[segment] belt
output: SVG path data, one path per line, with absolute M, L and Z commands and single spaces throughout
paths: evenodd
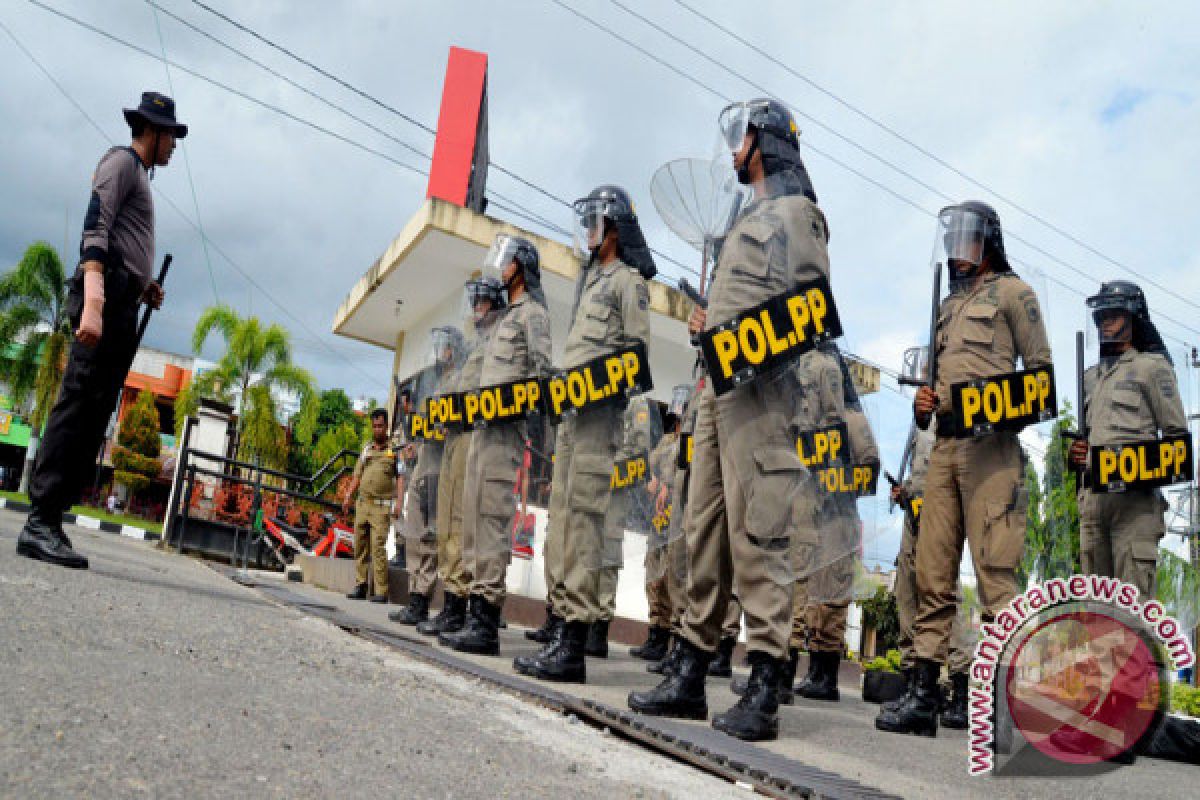
M 370 504 L 382 507 L 389 507 L 392 502 L 392 498 L 379 498 L 365 497 L 364 499 Z
M 937 438 L 954 438 L 954 416 L 952 412 L 944 412 L 936 414 L 936 434 Z

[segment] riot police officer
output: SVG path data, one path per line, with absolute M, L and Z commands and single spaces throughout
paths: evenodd
M 641 713 L 702 719 L 708 715 L 704 683 L 707 667 L 716 652 L 730 594 L 735 591 L 742 604 L 751 674 L 747 690 L 732 709 L 713 718 L 714 728 L 749 741 L 778 736 L 779 681 L 787 665 L 794 575 L 790 559 L 797 521 L 791 506 L 808 477 L 791 434 L 796 391 L 794 371 L 785 369 L 780 375 L 747 381 L 717 398 L 710 384 L 699 394 L 689 491 L 687 611 L 684 615 L 682 653 L 675 668 L 656 689 L 629 694 L 629 707 Z M 733 157 L 739 181 L 754 188 L 755 198 L 733 225 L 720 252 L 707 312 L 697 307 L 688 326 L 693 333 L 729 322 L 738 314 L 815 279 L 828 278 L 827 227 L 801 158 L 796 125 L 788 109 L 776 100 L 762 99 L 729 105 L 720 115 L 723 139 Z
M 473 555 L 468 555 L 472 575 L 467 623 L 460 632 L 439 634 L 438 642 L 459 651 L 488 655 L 499 654 L 498 628 L 506 593 L 506 574 L 511 558 L 511 540 L 508 527 L 514 511 L 513 489 L 524 455 L 527 436 L 525 419 L 508 418 L 494 420 L 473 430 L 467 456 L 463 502 L 464 541 L 471 542 Z M 500 279 L 505 289 L 507 305 L 485 347 L 479 383 L 482 390 L 544 376 L 551 366 L 551 334 L 545 296 L 541 287 L 539 254 L 534 244 L 526 238 L 498 234 L 484 262 L 484 272 Z
M 895 711 L 881 710 L 875 727 L 891 732 L 936 735 L 939 673 L 957 611 L 959 566 L 965 541 L 970 544 L 985 619 L 992 619 L 1017 593 L 1015 571 L 1023 554 L 1028 496 L 1024 488 L 1024 456 L 1015 431 L 1003 430 L 966 438 L 955 438 L 952 385 L 1014 372 L 1018 356 L 1026 369 L 1051 365 L 1051 353 L 1038 300 L 1033 290 L 1010 269 L 1005 253 L 999 216 L 989 205 L 971 201 L 943 209 L 939 214 L 935 258 L 950 270 L 950 292 L 940 306 L 932 352 L 937 366 L 936 387 L 921 386 L 914 400 L 914 419 L 923 428 L 935 417 L 937 437 L 930 460 L 916 554 L 918 611 L 914 626 L 914 645 L 917 657 L 915 689 Z
M 1187 425 L 1174 369 L 1158 331 L 1151 320 L 1143 292 L 1132 282 L 1118 280 L 1104 283 L 1097 294 L 1087 298 L 1100 339 L 1100 361 L 1085 372 L 1084 383 L 1088 440 L 1078 439 L 1071 446 L 1071 460 L 1080 467 L 1087 466 L 1090 445 L 1115 446 L 1132 444 L 1163 436 L 1188 434 Z M 1087 488 L 1080 493 L 1080 555 L 1084 573 L 1115 577 L 1136 586 L 1143 597 L 1154 597 L 1158 542 L 1165 532 L 1163 513 L 1168 508 L 1160 490 L 1132 488 L 1122 492 L 1100 493 Z
M 563 420 L 558 426 L 545 556 L 549 606 L 564 620 L 553 639 L 535 658 L 517 658 L 514 667 L 525 674 L 546 680 L 585 682 L 584 646 L 590 625 L 604 615 L 599 600 L 604 555 L 604 523 L 611 492 L 611 474 L 620 442 L 622 409 L 617 404 L 586 409 Z M 649 340 L 649 293 L 646 281 L 655 276 L 654 262 L 641 231 L 630 196 L 620 187 L 604 184 L 575 202 L 576 229 L 587 255 L 576 285 L 576 299 L 562 363 L 567 370 Z

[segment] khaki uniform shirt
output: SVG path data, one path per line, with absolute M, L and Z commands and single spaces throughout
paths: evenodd
M 847 407 L 844 411 L 844 419 L 847 426 L 847 432 L 852 461 L 855 465 L 872 464 L 877 466 L 880 462 L 879 450 L 867 417 L 861 410 Z
M 799 384 L 799 392 L 796 425 L 799 430 L 814 430 L 836 424 L 844 418 L 844 404 L 845 396 L 842 372 L 836 358 L 831 354 L 818 349 L 808 352 L 798 359 L 795 371 Z
M 397 462 L 397 455 L 390 445 L 377 446 L 374 442 L 370 442 L 364 448 L 354 470 L 354 476 L 360 479 L 359 496 L 377 500 L 394 498 L 396 490 Z
M 551 339 L 548 314 L 545 308 L 528 294 L 524 294 L 514 303 L 508 307 L 495 325 L 484 352 L 479 386 L 488 387 L 540 376 L 549 371 L 551 362 Z
M 911 495 L 921 495 L 923 491 L 933 445 L 935 438 L 932 423 L 928 429 L 914 428 L 915 439 L 911 459 L 909 473 L 903 484 L 905 491 Z
M 664 434 L 650 455 L 648 468 L 651 474 L 658 480 L 659 486 L 665 486 L 670 493 L 674 484 L 679 444 L 679 435 L 676 431 Z
M 617 259 L 606 265 L 595 264 L 586 269 L 580 279 L 583 283 L 581 295 L 567 339 L 563 359 L 564 368 L 573 368 L 593 359 L 605 356 L 639 341 L 649 344 L 649 296 L 646 282 L 638 272 Z
M 622 424 L 623 428 L 621 445 L 619 446 L 615 457 L 617 462 L 642 456 L 649 456 L 652 440 L 652 434 L 648 399 L 643 395 L 639 395 L 631 400 L 623 415 Z
M 1156 438 L 1161 430 L 1163 435 L 1187 434 L 1187 424 L 1174 370 L 1164 356 L 1129 349 L 1110 363 L 1094 365 L 1084 375 L 1085 399 L 1090 445 L 1123 445 Z
M 951 385 L 969 380 L 982 379 L 1016 371 L 1016 362 L 1019 355 L 1026 370 L 1051 364 L 1051 351 L 1037 297 L 1029 285 L 1012 273 L 988 274 L 975 288 L 952 292 L 942 303 L 939 314 L 936 340 L 938 413 L 953 412 Z

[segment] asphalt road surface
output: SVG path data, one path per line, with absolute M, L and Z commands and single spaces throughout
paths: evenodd
M 14 555 L 21 515 L 0 511 L 0 797 L 168 797 L 573 798 L 746 798 L 747 791 L 479 683 L 451 675 L 350 635 L 329 624 L 273 604 L 253 590 L 238 586 L 193 559 L 161 553 L 148 544 L 72 527 L 68 532 L 93 565 L 88 572 L 67 571 Z

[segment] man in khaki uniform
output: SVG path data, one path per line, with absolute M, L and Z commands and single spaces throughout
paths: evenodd
M 792 369 L 744 383 L 718 398 L 709 385 L 699 394 L 689 491 L 687 610 L 683 622 L 683 651 L 677 666 L 655 690 L 630 693 L 629 706 L 640 713 L 702 719 L 708 716 L 704 682 L 709 663 L 716 651 L 730 595 L 736 593 L 743 607 L 751 675 L 747 690 L 732 709 L 713 718 L 714 728 L 746 740 L 777 738 L 780 677 L 787 664 L 794 576 L 790 551 L 799 526 L 794 502 L 809 478 L 800 460 L 791 430 L 799 384 Z M 755 197 L 734 224 L 719 255 L 707 311 L 695 309 L 688 327 L 693 333 L 728 322 L 738 314 L 813 279 L 828 277 L 827 228 L 800 157 L 796 124 L 786 107 L 774 100 L 763 99 L 727 106 L 719 120 L 741 182 L 754 186 Z
M 917 609 L 917 597 L 915 557 L 917 533 L 912 515 L 906 511 L 900 550 L 897 557 L 894 589 L 899 625 L 899 648 L 901 655 L 901 671 L 906 677 L 907 687 L 903 697 L 884 704 L 883 709 L 898 708 L 902 701 L 915 687 L 915 651 L 913 647 L 913 627 Z M 941 723 L 944 727 L 959 729 L 966 727 L 967 678 L 973 655 L 965 645 L 964 614 L 955 615 L 948 646 L 946 665 L 953 689 L 949 707 L 942 714 Z M 913 437 L 911 465 L 902 485 L 891 489 L 892 501 L 906 506 L 913 501 L 922 502 L 929 460 L 935 438 L 933 431 L 919 428 L 914 424 L 910 433 Z
M 409 602 L 406 608 L 389 614 L 389 619 L 402 624 L 415 626 L 427 621 L 430 602 L 438 576 L 437 500 L 439 479 L 444 451 L 444 439 L 431 439 L 419 443 L 416 469 L 411 478 L 405 518 L 407 568 L 409 575 Z M 426 409 L 429 399 L 453 390 L 457 376 L 463 349 L 463 337 L 459 330 L 450 326 L 442 326 L 431 330 L 430 365 L 422 379 L 429 388 L 419 394 L 418 408 Z
M 1077 439 L 1070 450 L 1073 463 L 1086 467 L 1091 446 L 1127 445 L 1164 436 L 1185 435 L 1189 432 L 1176 377 L 1162 340 L 1150 318 L 1143 293 L 1136 285 L 1123 280 L 1104 283 L 1099 293 L 1088 299 L 1100 337 L 1100 362 L 1086 372 L 1084 382 L 1088 440 Z M 1165 532 L 1164 515 L 1167 505 L 1160 490 L 1131 488 L 1123 492 L 1103 493 L 1085 489 L 1080 492 L 1080 551 L 1083 573 L 1114 577 L 1137 586 L 1142 598 L 1154 597 L 1159 541 Z
M 972 201 L 941 210 L 937 237 L 950 273 L 950 293 L 941 303 L 932 358 L 936 359 L 937 386 L 921 386 L 914 400 L 914 415 L 919 427 L 926 427 L 936 412 L 938 437 L 931 454 L 916 554 L 919 606 L 914 628 L 916 688 L 896 711 L 881 711 L 875 727 L 891 732 L 936 735 L 939 691 L 937 683 L 958 606 L 958 575 L 964 541 L 969 542 L 985 619 L 992 619 L 1017 593 L 1015 571 L 1023 552 L 1028 498 L 1024 486 L 1024 456 L 1015 431 L 1001 431 L 970 438 L 954 438 L 951 385 L 1015 372 L 1019 357 L 1025 369 L 1051 365 L 1051 353 L 1036 293 L 1008 267 L 999 217 L 989 205 Z
M 673 410 L 666 413 L 664 420 L 664 434 L 650 456 L 648 466 L 650 477 L 644 489 L 655 512 L 654 525 L 648 535 L 644 565 L 649 627 L 646 642 L 630 650 L 630 655 L 650 661 L 659 661 L 665 657 L 670 634 L 674 605 L 672 601 L 668 560 L 668 540 L 669 520 L 673 510 L 671 499 L 676 474 L 679 445 L 679 415 Z M 691 387 L 683 386 L 685 394 Z
M 439 634 L 438 642 L 459 651 L 488 655 L 499 655 L 498 629 L 506 592 L 506 574 L 511 558 L 511 538 L 509 526 L 514 510 L 513 489 L 523 458 L 527 436 L 525 420 L 494 421 L 471 432 L 463 494 L 464 541 L 473 542 L 472 571 L 468 621 L 460 632 Z M 551 339 L 549 319 L 540 280 L 540 265 L 537 249 L 529 240 L 499 233 L 485 261 L 484 272 L 500 278 L 507 293 L 507 305 L 485 347 L 479 386 L 486 388 L 537 378 L 547 373 L 551 365 Z
M 616 598 L 620 572 L 623 566 L 624 535 L 627 529 L 646 531 L 652 514 L 646 513 L 653 505 L 645 495 L 645 479 L 616 473 L 632 459 L 643 459 L 647 470 L 650 450 L 657 442 L 660 432 L 657 405 L 644 395 L 632 399 L 622 415 L 622 441 L 615 457 L 610 499 L 604 522 L 604 549 L 598 582 L 598 599 L 602 614 L 589 626 L 585 650 L 586 656 L 606 658 L 608 654 L 607 640 L 609 627 L 615 615 Z M 621 486 L 619 481 L 635 481 L 632 485 Z
M 589 626 L 605 614 L 599 598 L 604 552 L 604 525 L 611 494 L 611 476 L 622 433 L 620 406 L 609 405 L 578 412 L 558 425 L 546 547 L 547 558 L 561 558 L 561 574 L 553 574 L 549 562 L 547 568 L 549 602 L 564 621 L 557 637 L 532 659 L 516 659 L 516 668 L 525 674 L 545 680 L 585 682 L 584 650 Z M 600 186 L 575 203 L 577 221 L 590 252 L 575 289 L 577 300 L 563 356 L 563 367 L 571 368 L 649 340 L 649 297 L 646 280 L 655 274 L 653 261 L 642 234 L 628 194 L 617 186 Z
M 464 624 L 472 573 L 467 563 L 467 552 L 474 550 L 463 541 L 463 493 L 465 482 L 466 460 L 470 437 L 460 429 L 447 427 L 437 492 L 437 554 L 438 572 L 443 584 L 443 608 L 436 616 L 418 624 L 417 629 L 423 636 L 460 631 Z M 502 285 L 494 279 L 482 278 L 468 280 L 464 289 L 470 329 L 474 331 L 474 338 L 455 376 L 450 382 L 454 393 L 479 389 L 484 351 L 495 322 L 504 304 Z
M 372 441 L 366 445 L 356 465 L 343 502 L 343 512 L 348 514 L 351 502 L 357 493 L 354 520 L 354 537 L 356 568 L 356 589 L 346 596 L 354 600 L 367 598 L 369 572 L 374 571 L 374 593 L 369 598 L 371 602 L 386 603 L 388 594 L 388 571 L 386 544 L 392 520 L 392 510 L 398 503 L 397 457 L 388 440 L 388 423 L 386 411 L 378 408 L 371 411 Z

